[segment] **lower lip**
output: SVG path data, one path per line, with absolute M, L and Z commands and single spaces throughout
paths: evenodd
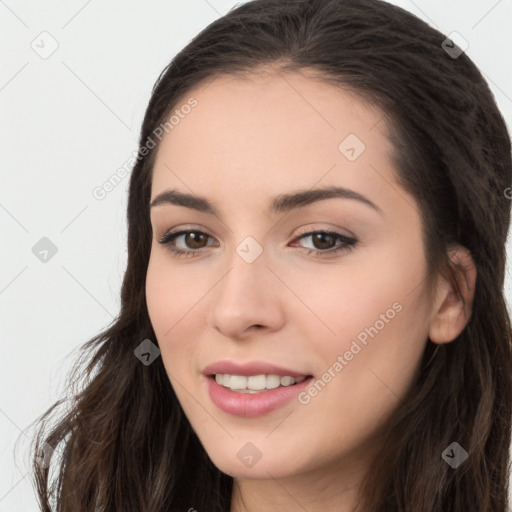
M 294 385 L 281 387 L 265 391 L 260 392 L 256 394 L 234 392 L 216 382 L 215 378 L 210 377 L 206 377 L 210 397 L 213 403 L 223 411 L 229 414 L 244 417 L 257 417 L 268 413 L 281 407 L 295 397 L 310 384 L 312 377 L 307 378 L 301 382 Z

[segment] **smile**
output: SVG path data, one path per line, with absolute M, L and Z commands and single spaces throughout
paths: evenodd
M 252 394 L 261 392 L 265 390 L 274 389 L 280 387 L 284 387 L 296 384 L 302 382 L 307 377 L 303 376 L 295 378 L 291 376 L 281 376 L 273 374 L 267 375 L 262 374 L 260 375 L 249 376 L 226 374 L 216 374 L 215 379 L 217 383 L 233 391 Z
M 252 377 L 256 377 L 256 386 L 261 384 L 265 377 L 265 388 L 258 390 L 247 388 L 247 382 L 244 389 L 230 389 L 232 378 L 235 385 L 242 385 L 241 376 L 226 374 L 207 375 L 206 382 L 209 396 L 214 405 L 224 412 L 231 415 L 249 418 L 262 416 L 282 407 L 302 392 L 309 384 L 313 377 L 309 376 L 294 378 L 286 376 L 280 377 L 286 383 L 292 378 L 294 382 L 282 385 L 279 379 L 279 385 L 275 385 L 277 381 L 276 375 L 258 375 L 244 378 L 248 380 Z M 273 388 L 266 388 L 268 378 Z M 229 382 L 229 386 L 224 385 L 224 379 Z M 222 384 L 218 383 L 217 379 L 222 379 Z

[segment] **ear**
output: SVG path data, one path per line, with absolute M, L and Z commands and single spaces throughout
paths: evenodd
M 447 343 L 452 341 L 460 334 L 467 324 L 471 316 L 475 287 L 477 271 L 469 250 L 459 245 L 447 251 L 452 264 L 453 274 L 450 278 L 439 276 L 433 307 L 429 333 L 430 340 L 435 343 Z M 460 291 L 461 298 L 457 289 L 457 284 Z

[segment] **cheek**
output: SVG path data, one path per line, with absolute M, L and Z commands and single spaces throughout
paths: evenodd
M 364 261 L 343 265 L 337 268 L 331 266 L 317 269 L 309 274 L 303 272 L 300 280 L 294 280 L 294 291 L 298 297 L 304 297 L 311 314 L 306 315 L 309 323 L 316 328 L 316 334 L 309 339 L 314 340 L 319 337 L 343 340 L 347 338 L 353 338 L 377 322 L 379 331 L 384 320 L 386 327 L 398 316 L 396 310 L 410 301 L 413 287 L 414 277 L 419 275 L 420 269 L 408 269 L 401 265 L 379 259 L 379 263 Z M 385 316 L 383 321 L 381 315 Z
M 331 282 L 326 284 L 326 292 L 323 300 L 324 310 L 329 312 L 330 317 L 343 332 L 347 332 L 340 323 L 344 322 L 349 334 L 354 336 L 376 322 L 381 326 L 381 315 L 385 315 L 384 321 L 386 328 L 391 324 L 397 324 L 409 315 L 416 315 L 417 319 L 422 313 L 421 309 L 415 313 L 406 306 L 414 301 L 422 302 L 423 284 L 427 272 L 421 237 L 421 233 L 410 229 L 408 233 L 397 232 L 386 235 L 386 243 L 377 244 L 367 250 L 361 250 L 351 258 L 339 272 L 331 272 Z M 397 303 L 403 306 L 403 310 L 396 316 Z M 395 317 L 399 317 L 399 322 L 395 322 Z M 385 321 L 391 316 L 391 322 Z
M 338 269 L 329 268 L 321 269 L 314 274 L 303 276 L 296 289 L 297 295 L 307 297 L 307 303 L 312 313 L 302 325 L 308 327 L 307 339 L 311 341 L 311 347 L 326 371 L 338 361 L 338 356 L 346 355 L 343 370 L 337 373 L 351 374 L 352 383 L 355 389 L 359 387 L 356 382 L 360 383 L 362 389 L 366 389 L 369 384 L 366 379 L 376 381 L 377 377 L 371 373 L 370 368 L 381 371 L 383 379 L 391 385 L 397 385 L 399 389 L 412 377 L 427 340 L 429 305 L 424 295 L 424 286 L 420 286 L 426 271 L 420 244 L 416 252 L 410 249 L 407 263 L 402 259 L 399 244 L 372 254 L 372 261 L 361 256 Z
M 310 298 L 316 300 L 317 310 L 323 314 L 322 319 L 336 334 L 330 333 L 315 320 L 317 336 L 311 326 L 309 352 L 318 362 L 318 393 L 312 388 L 310 396 L 304 396 L 304 403 L 309 399 L 309 404 L 304 407 L 305 422 L 324 425 L 324 434 L 337 442 L 339 446 L 353 446 L 363 442 L 378 431 L 406 393 L 412 382 L 423 352 L 427 335 L 426 322 L 421 318 L 427 318 L 422 291 L 418 289 L 411 293 L 409 272 L 401 272 L 398 266 L 393 276 L 388 266 L 386 275 L 376 272 L 372 280 L 366 281 L 353 276 L 330 282 L 329 291 L 320 298 L 315 296 L 310 289 Z M 325 446 L 320 442 L 317 451 L 325 450 Z M 318 332 L 328 333 L 320 336 Z
M 191 281 L 186 279 L 180 271 L 172 270 L 165 257 L 159 254 L 152 254 L 149 262 L 146 279 L 146 299 L 150 320 L 156 335 L 164 364 L 167 370 L 173 373 L 173 361 L 184 361 L 188 352 L 192 352 L 194 347 L 192 341 L 194 337 L 190 335 L 190 315 L 196 314 L 196 309 L 191 309 L 205 293 L 200 291 L 200 284 L 197 279 Z M 187 330 L 187 337 L 183 338 L 185 325 Z
M 184 267 L 170 263 L 171 256 L 166 255 L 161 249 L 156 248 L 151 253 L 146 276 L 146 298 L 149 314 L 156 334 L 171 336 L 179 322 L 187 315 L 194 314 L 196 310 L 190 310 L 194 305 L 199 303 L 207 291 L 205 282 L 196 273 L 192 274 Z
M 166 269 L 161 257 L 156 256 L 152 253 L 149 261 L 146 278 L 146 300 L 149 314 L 154 330 L 158 337 L 172 327 L 173 319 L 176 311 L 176 307 L 179 303 L 178 296 L 174 286 L 170 286 L 171 282 L 171 275 Z

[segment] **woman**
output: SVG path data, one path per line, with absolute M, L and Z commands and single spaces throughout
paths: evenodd
M 206 28 L 175 57 L 156 82 L 142 126 L 138 159 L 131 176 L 128 210 L 128 258 L 119 317 L 111 327 L 88 342 L 87 379 L 67 412 L 47 434 L 42 422 L 34 452 L 55 454 L 34 466 L 42 510 L 67 510 L 222 511 L 315 510 L 360 511 L 506 511 L 512 404 L 511 328 L 503 293 L 505 244 L 510 218 L 511 155 L 509 133 L 482 75 L 457 45 L 404 10 L 378 0 L 254 0 L 235 9 Z M 49 466 L 56 466 L 59 478 L 50 481 Z

